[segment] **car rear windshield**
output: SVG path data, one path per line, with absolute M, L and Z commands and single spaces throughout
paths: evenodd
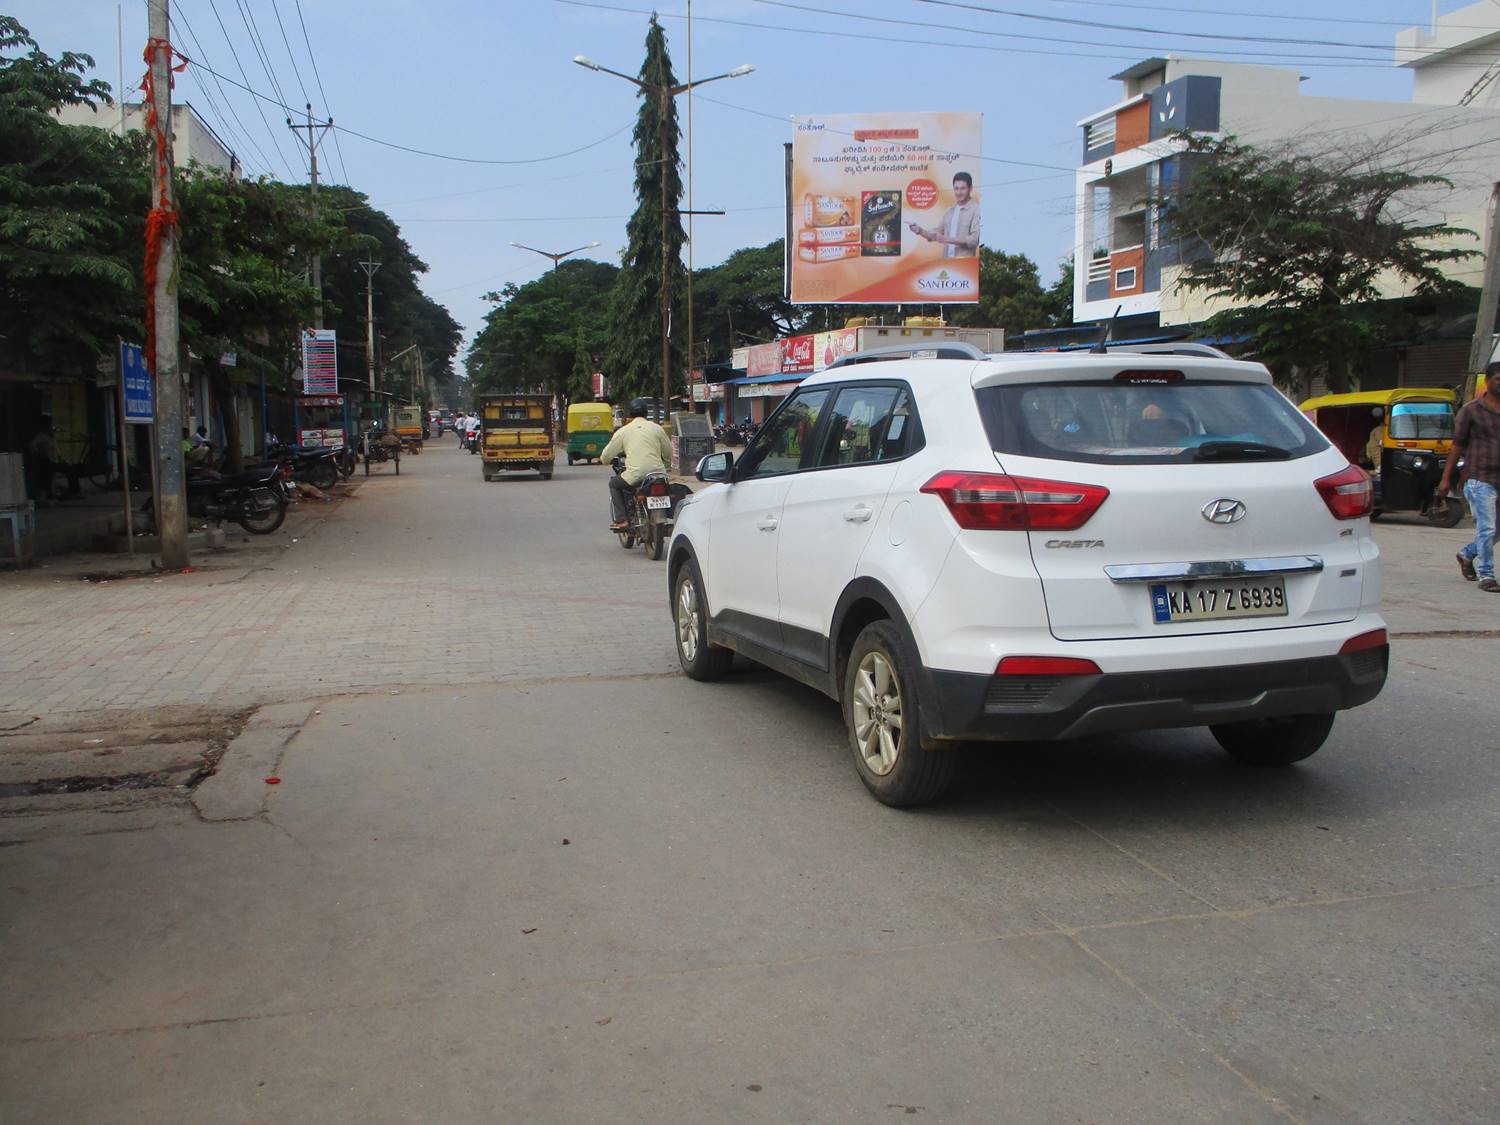
M 1264 383 L 1185 381 L 1145 384 L 1115 381 L 1008 384 L 977 388 L 976 395 L 986 431 L 996 452 L 1089 463 L 1172 463 L 1280 460 L 1307 456 L 1327 448 L 1327 441 L 1286 398 Z

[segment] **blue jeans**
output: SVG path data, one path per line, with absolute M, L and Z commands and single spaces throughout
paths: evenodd
M 1477 575 L 1481 580 L 1495 577 L 1494 561 L 1497 503 L 1497 487 L 1490 483 L 1471 479 L 1464 484 L 1464 495 L 1476 522 L 1475 540 L 1464 546 L 1460 553 L 1476 562 Z

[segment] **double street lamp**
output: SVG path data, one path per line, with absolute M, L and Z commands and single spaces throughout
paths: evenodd
M 598 241 L 593 241 L 583 246 L 560 252 L 549 252 L 514 241 L 509 244 L 513 247 L 528 250 L 550 259 L 553 263 L 551 269 L 555 270 L 562 259 L 581 251 L 597 247 L 602 244 Z
M 670 382 L 671 368 L 669 334 L 670 326 L 667 220 L 670 211 L 667 198 L 666 139 L 666 120 L 671 98 L 710 82 L 747 75 L 755 69 L 749 64 L 738 66 L 725 73 L 672 85 L 648 83 L 628 74 L 608 68 L 583 55 L 577 55 L 573 60 L 576 64 L 594 71 L 609 74 L 629 82 L 644 93 L 658 98 L 658 148 L 663 165 L 660 171 L 661 197 L 660 207 L 661 247 L 660 302 L 662 369 L 662 407 L 664 411 L 670 408 Z

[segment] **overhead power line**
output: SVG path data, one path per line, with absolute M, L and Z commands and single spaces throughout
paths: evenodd
M 288 58 L 291 63 L 296 80 L 305 102 L 312 102 L 304 83 L 287 35 L 286 30 L 279 11 L 277 0 L 271 0 L 273 11 Z
M 252 149 L 263 171 L 268 174 L 275 174 L 275 165 L 255 140 L 252 133 L 239 116 L 221 81 L 215 76 L 214 80 L 227 111 L 239 128 L 240 136 L 236 143 L 244 146 L 244 156 L 250 157 Z M 195 52 L 206 59 L 206 54 L 199 39 L 187 18 L 184 9 L 180 6 L 173 14 L 173 21 L 181 20 L 185 29 L 195 48 Z M 204 92 L 206 97 L 210 96 L 207 86 L 200 81 L 199 86 Z M 226 130 L 233 138 L 234 130 Z
M 1031 46 L 1005 46 L 967 41 L 951 41 L 878 35 L 851 31 L 846 28 L 828 29 L 775 24 L 695 14 L 694 21 L 771 32 L 794 37 L 813 36 L 894 44 L 902 47 L 925 46 L 1014 55 L 1092 59 L 1129 63 L 1139 61 L 1143 53 L 1168 53 L 1168 48 L 1121 44 L 1108 44 L 1118 49 L 1106 52 L 1044 49 Z M 1371 60 L 1352 60 L 1347 56 L 1298 56 L 1294 61 L 1299 69 L 1390 69 L 1391 63 Z M 575 7 L 645 16 L 655 14 L 661 19 L 686 20 L 685 14 L 599 2 L 595 0 L 552 0 L 556 3 Z M 1255 57 L 1265 60 L 1262 65 L 1271 65 L 1289 56 L 1280 52 L 1254 52 Z M 1204 46 L 1197 49 L 1200 53 L 1231 54 L 1236 52 Z M 957 29 L 967 35 L 986 34 L 979 29 L 965 27 Z M 846 18 L 856 13 L 838 12 L 839 17 Z M 1483 65 L 1456 63 L 1452 67 Z
M 215 0 L 209 0 L 211 9 L 214 14 L 237 67 L 241 74 L 244 84 L 235 83 L 226 76 L 217 75 L 221 80 L 228 81 L 233 85 L 240 85 L 242 89 L 250 90 L 248 76 L 225 26 Z M 292 175 L 292 167 L 281 147 L 276 133 L 272 130 L 258 101 L 254 105 L 288 176 Z
M 295 0 L 297 13 L 309 59 L 321 97 L 325 116 L 332 118 L 332 112 L 312 47 L 301 7 L 300 0 Z M 333 135 L 335 152 L 345 184 L 351 183 L 343 158 L 337 130 Z
M 545 156 L 513 159 L 482 158 L 440 153 L 421 149 L 382 139 L 342 125 L 333 124 L 332 129 L 388 148 L 442 160 L 481 165 L 524 165 L 542 163 L 564 158 L 599 146 L 627 131 L 634 125 L 632 120 L 599 139 L 566 151 Z M 188 58 L 189 64 L 247 92 L 259 101 L 263 101 L 289 113 L 305 112 L 289 106 L 283 101 L 211 69 L 204 63 Z
M 902 26 L 975 34 L 993 38 L 1037 42 L 1056 43 L 1119 49 L 1130 45 L 1112 41 L 1081 40 L 1075 37 L 1036 35 L 948 24 L 936 24 L 930 21 L 871 15 L 860 12 L 832 9 L 786 0 L 754 0 L 761 5 L 820 15 Z M 1329 60 L 1328 54 L 1306 54 L 1260 50 L 1240 50 L 1213 48 L 1214 54 L 1278 59 Z M 1352 61 L 1378 62 L 1382 67 L 1389 67 L 1389 48 L 1368 48 L 1379 53 L 1363 57 L 1338 56 Z

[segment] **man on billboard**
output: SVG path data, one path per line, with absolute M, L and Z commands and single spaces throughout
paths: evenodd
M 966 170 L 954 174 L 952 185 L 955 203 L 947 209 L 938 225 L 926 229 L 914 222 L 909 224 L 910 230 L 926 240 L 944 245 L 944 257 L 975 257 L 980 240 L 980 219 L 978 202 L 971 200 L 972 176 Z

